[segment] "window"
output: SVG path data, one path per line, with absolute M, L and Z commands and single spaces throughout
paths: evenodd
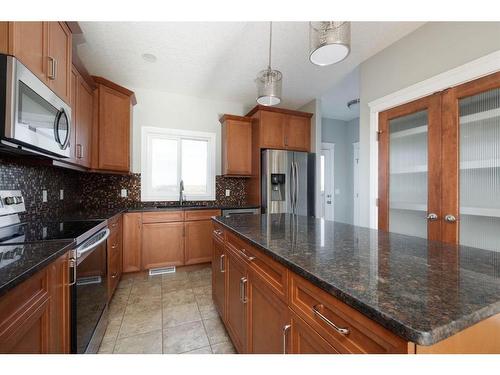
M 215 200 L 215 133 L 210 133 L 149 127 L 142 127 L 142 162 L 141 201 L 179 200 L 179 189 L 180 181 L 183 180 L 185 198 L 192 201 L 199 200 Z

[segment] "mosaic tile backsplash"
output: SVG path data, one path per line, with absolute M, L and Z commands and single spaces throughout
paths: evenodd
M 140 174 L 121 175 L 81 172 L 51 166 L 39 165 L 34 161 L 17 157 L 7 157 L 0 155 L 0 190 L 21 190 L 24 196 L 27 211 L 25 217 L 32 215 L 57 215 L 81 209 L 115 208 L 120 207 L 132 208 L 145 206 L 174 205 L 178 202 L 140 202 Z M 187 204 L 215 206 L 246 206 L 246 180 L 242 178 L 228 178 L 221 176 L 216 176 L 216 201 L 204 201 L 189 202 Z M 128 198 L 120 198 L 120 189 L 128 189 Z M 42 190 L 47 190 L 48 197 L 47 202 L 42 202 Z M 225 189 L 230 189 L 232 194 L 228 197 L 225 196 Z M 60 189 L 64 190 L 64 199 L 60 200 Z

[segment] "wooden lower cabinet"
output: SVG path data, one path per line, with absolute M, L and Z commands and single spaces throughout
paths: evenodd
M 184 223 L 185 229 L 185 260 L 184 264 L 186 265 L 210 262 L 212 257 L 211 236 L 212 238 L 212 225 L 211 220 L 201 220 L 199 221 L 188 221 Z
M 226 261 L 226 253 L 224 247 L 224 243 L 219 240 L 214 238 L 213 241 L 213 248 L 212 271 L 212 281 L 213 285 L 212 292 L 212 297 L 216 308 L 222 318 L 225 319 L 225 285 Z
M 248 352 L 258 354 L 283 354 L 287 352 L 286 346 L 287 342 L 286 337 L 289 326 L 288 307 L 270 288 L 267 282 L 254 272 L 249 271 L 248 294 L 248 303 L 249 307 L 248 322 Z
M 169 223 L 157 223 L 143 224 L 142 235 L 142 269 L 147 269 L 164 267 L 169 266 L 179 266 L 184 264 L 184 222 L 171 222 Z
M 248 281 L 247 266 L 244 261 L 240 259 L 230 250 L 226 250 L 226 275 L 227 279 L 226 286 L 226 326 L 236 349 L 239 353 L 247 353 L 247 347 L 246 342 L 247 337 L 248 293 Z
M 137 272 L 141 270 L 141 258 L 142 236 L 142 213 L 125 213 L 123 216 L 123 255 L 122 268 L 123 272 Z
M 110 230 L 110 234 L 107 241 L 108 257 L 108 300 L 110 301 L 119 283 L 122 273 L 122 260 L 123 256 L 122 251 L 122 215 L 118 215 L 108 221 L 108 226 Z
M 41 271 L 0 297 L 0 353 L 21 354 L 56 353 L 64 354 L 70 352 L 70 301 L 69 278 L 69 265 L 68 254 L 65 254 Z
M 287 345 L 287 349 L 286 353 L 293 354 L 338 354 L 337 350 L 300 318 L 296 314 L 291 311 L 290 314 L 290 325 L 286 332 L 285 340 Z

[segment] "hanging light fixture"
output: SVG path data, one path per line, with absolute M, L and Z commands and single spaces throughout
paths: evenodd
M 321 66 L 331 65 L 339 62 L 345 59 L 348 55 L 350 51 L 350 22 L 344 21 L 323 21 L 319 22 L 310 22 L 310 61 L 314 64 Z
M 282 73 L 279 71 L 271 68 L 271 58 L 272 36 L 272 22 L 270 22 L 269 52 L 269 60 L 267 69 L 260 71 L 255 81 L 256 82 L 258 91 L 256 100 L 258 104 L 269 106 L 277 105 L 281 102 L 282 86 Z

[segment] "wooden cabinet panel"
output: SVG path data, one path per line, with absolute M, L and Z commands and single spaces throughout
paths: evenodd
M 107 241 L 108 255 L 108 298 L 111 299 L 116 288 L 120 280 L 122 272 L 123 253 L 122 252 L 122 215 L 118 215 L 108 221 L 108 226 L 110 230 L 110 234 Z
M 154 223 L 171 222 L 184 221 L 184 211 L 160 211 L 158 212 L 143 212 L 143 223 Z
M 77 164 L 77 102 L 79 82 L 79 74 L 76 67 L 72 66 L 70 80 L 70 105 L 72 113 L 71 114 L 71 133 L 70 144 L 71 150 L 70 161 Z
M 225 115 L 221 118 L 222 128 L 222 174 L 232 176 L 250 176 L 252 173 L 252 122 L 251 118 L 229 115 Z
M 11 41 L 9 53 L 15 56 L 32 72 L 45 82 L 46 78 L 46 66 L 47 32 L 48 22 L 9 22 L 8 29 Z
M 249 302 L 248 329 L 248 352 L 258 354 L 279 354 L 286 353 L 286 342 L 287 326 L 289 323 L 287 305 L 277 297 L 264 279 L 254 272 L 249 272 L 248 297 Z
M 98 129 L 98 159 L 97 168 L 102 170 L 121 171 L 128 172 L 130 167 L 130 153 L 131 101 L 130 97 L 124 94 L 102 84 L 99 84 L 98 89 L 99 102 Z
M 287 119 L 285 127 L 285 131 L 284 140 L 285 148 L 290 150 L 305 151 L 310 151 L 310 118 L 306 117 L 287 115 Z
M 72 51 L 72 33 L 64 22 L 48 22 L 47 71 L 47 77 L 49 85 L 54 92 L 62 99 L 70 104 L 71 80 L 71 69 L 72 61 L 71 57 Z
M 223 320 L 226 320 L 225 315 L 225 304 L 226 288 L 225 284 L 226 264 L 226 253 L 224 248 L 224 244 L 214 237 L 213 242 L 212 272 L 212 296 L 215 306 Z
M 186 211 L 185 210 L 184 215 L 186 221 L 201 220 L 209 220 L 214 216 L 220 216 L 222 212 L 218 209 L 210 210 L 201 209 L 199 210 Z
M 91 141 L 93 122 L 93 91 L 81 77 L 78 80 L 76 106 L 76 127 L 75 131 L 76 135 L 75 146 L 75 155 L 78 164 L 87 167 L 91 167 Z
M 69 283 L 68 254 L 62 256 L 51 264 L 0 298 L 0 353 L 20 353 L 25 354 L 48 353 L 69 353 L 70 336 Z
M 142 237 L 142 269 L 148 269 L 169 266 L 178 266 L 184 264 L 184 222 L 172 222 L 170 223 L 157 223 L 143 224 Z
M 185 265 L 202 263 L 211 261 L 212 255 L 212 225 L 210 220 L 204 220 L 200 221 L 192 221 L 184 223 L 185 229 Z
M 306 323 L 291 311 L 291 326 L 289 330 L 289 336 L 287 339 L 289 349 L 286 353 L 295 354 L 338 354 L 334 347 L 330 344 L 316 332 Z
M 125 213 L 123 217 L 123 272 L 135 272 L 141 270 L 142 224 L 142 213 Z
M 407 353 L 407 342 L 334 297 L 323 291 L 297 275 L 289 272 L 289 301 L 290 307 L 296 314 L 302 318 L 333 346 L 341 353 Z M 346 331 L 341 333 L 333 325 Z
M 225 232 L 222 226 L 212 221 L 213 227 L 213 231 L 212 233 L 214 237 L 223 243 L 224 243 L 225 239 Z
M 261 111 L 260 116 L 260 123 L 259 127 L 260 133 L 260 147 L 263 148 L 278 149 L 282 149 L 285 147 L 284 142 L 284 129 L 286 120 L 286 116 L 284 114 L 277 112 Z
M 226 297 L 227 301 L 226 306 L 226 324 L 233 343 L 239 353 L 246 353 L 247 327 L 247 302 L 248 282 L 246 265 L 230 250 L 226 250 L 227 281 L 226 288 Z

